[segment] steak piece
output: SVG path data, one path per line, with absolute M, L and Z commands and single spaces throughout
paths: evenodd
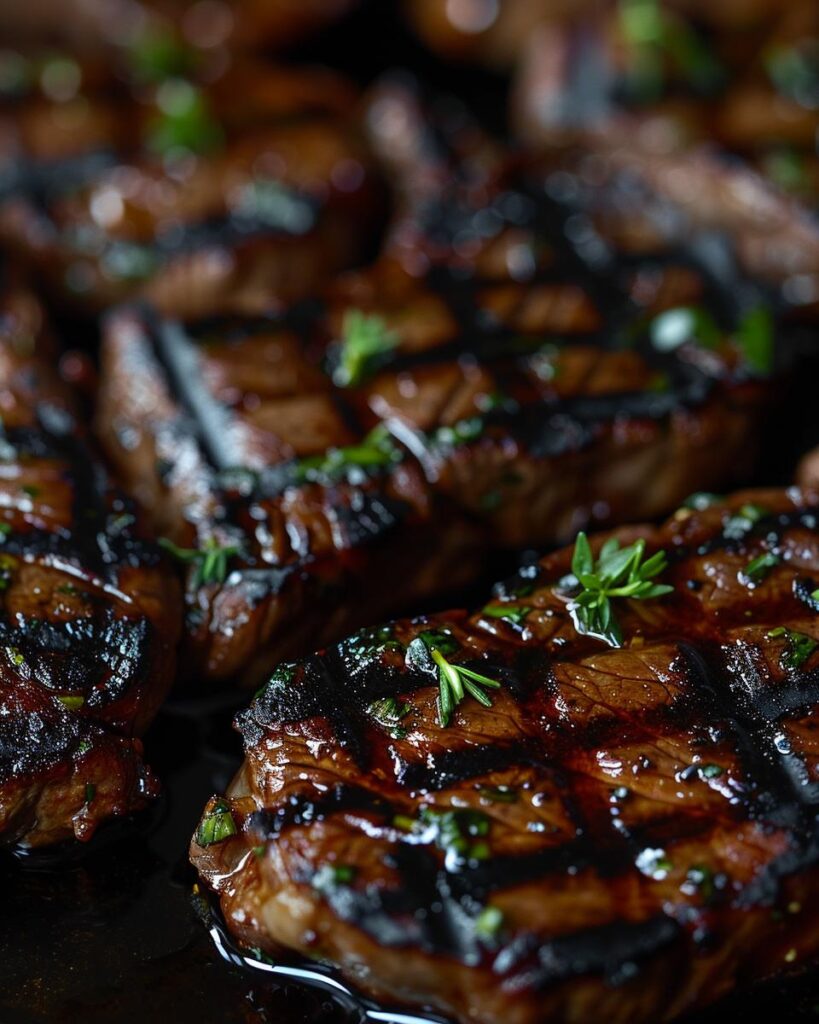
M 621 187 L 590 193 L 582 179 L 529 164 L 517 167 L 489 147 L 453 140 L 458 159 L 436 153 L 431 127 L 402 132 L 404 144 L 390 153 L 399 206 L 381 258 L 366 271 L 344 275 L 319 299 L 270 318 L 216 318 L 185 323 L 127 309 L 109 318 L 104 341 L 98 429 L 117 471 L 188 564 L 189 653 L 183 661 L 196 679 L 240 677 L 253 685 L 278 661 L 337 638 L 376 615 L 475 577 L 485 548 L 564 542 L 587 522 L 615 523 L 664 515 L 692 491 L 739 479 L 752 463 L 757 425 L 774 394 L 778 342 L 760 290 L 695 231 L 683 240 L 617 238 L 596 227 L 587 196 L 622 211 Z M 390 127 L 416 124 L 398 96 L 375 102 L 369 119 L 379 151 L 389 151 Z
M 154 544 L 147 542 L 130 504 L 115 493 L 87 442 L 72 396 L 54 369 L 57 353 L 46 337 L 40 305 L 27 293 L 13 287 L 3 294 L 0 316 L 0 398 L 3 414 L 0 493 L 0 843 L 37 847 L 72 837 L 88 840 L 101 822 L 142 808 L 158 791 L 157 782 L 143 762 L 139 735 L 146 729 L 172 683 L 181 616 L 179 586 Z
M 372 243 L 383 196 L 353 109 L 356 93 L 347 82 L 329 71 L 279 68 L 244 62 L 201 82 L 172 78 L 152 86 L 63 60 L 71 70 L 70 94 L 57 98 L 34 91 L 7 104 L 6 118 L 0 117 L 0 236 L 57 299 L 91 313 L 126 298 L 147 297 L 164 311 L 199 316 L 215 310 L 259 311 L 310 293 L 329 274 L 358 261 Z
M 237 722 L 247 758 L 225 795 L 210 800 L 190 848 L 202 881 L 218 894 L 227 926 L 239 943 L 277 958 L 292 953 L 333 963 L 357 988 L 379 1000 L 433 1009 L 465 1024 L 551 1024 L 599 1019 L 621 1024 L 668 1021 L 757 979 L 800 964 L 819 951 L 816 922 L 819 843 L 816 715 L 819 702 L 819 495 L 793 490 L 743 492 L 725 500 L 698 494 L 661 527 L 629 527 L 593 540 L 592 547 L 624 592 L 628 568 L 613 569 L 612 537 L 638 548 L 625 556 L 659 591 L 636 598 L 610 597 L 608 632 L 619 626 L 619 648 L 589 633 L 575 571 L 592 596 L 595 577 L 566 549 L 525 567 L 480 609 L 404 619 L 366 631 L 297 663 L 283 664 Z

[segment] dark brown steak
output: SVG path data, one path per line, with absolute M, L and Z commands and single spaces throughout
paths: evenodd
M 456 159 L 436 154 L 431 127 L 414 137 L 398 97 L 375 103 L 371 120 L 380 150 L 389 151 L 389 128 L 402 123 L 407 150 L 390 154 L 400 207 L 381 258 L 371 269 L 342 277 L 317 300 L 269 318 L 224 318 L 185 323 L 127 309 L 109 319 L 104 345 L 99 423 L 106 450 L 130 489 L 153 514 L 158 531 L 187 550 L 190 654 L 185 660 L 195 679 L 238 676 L 255 683 L 276 661 L 338 637 L 373 617 L 475 576 L 485 547 L 563 542 L 586 523 L 612 524 L 663 515 L 693 490 L 713 488 L 748 471 L 762 411 L 773 396 L 779 345 L 764 307 L 767 296 L 723 258 L 713 261 L 697 233 L 680 244 L 652 236 L 646 245 L 596 229 L 583 179 L 530 166 L 515 169 L 481 145 Z M 598 197 L 621 211 L 619 185 Z M 231 555 L 217 564 L 207 550 L 215 545 Z
M 158 308 L 178 314 L 200 316 L 215 310 L 259 311 L 310 293 L 328 274 L 358 261 L 371 243 L 382 194 L 354 112 L 355 92 L 347 82 L 329 71 L 268 66 L 244 61 L 199 83 L 173 79 L 150 85 L 116 76 L 112 70 L 63 61 L 73 70 L 71 95 L 57 99 L 34 88 L 0 106 L 0 238 L 31 265 L 39 280 L 60 300 L 92 312 L 133 296 L 149 297 Z
M 29 295 L 14 291 L 4 294 L 0 311 L 0 399 L 2 423 L 0 458 L 0 843 L 40 846 L 73 836 L 87 840 L 102 821 L 140 809 L 157 791 L 157 783 L 142 760 L 141 735 L 169 689 L 173 677 L 181 614 L 178 585 L 155 545 L 146 541 L 130 504 L 115 493 L 88 444 L 71 395 L 54 368 L 58 356 L 45 335 L 41 309 Z
M 794 490 L 741 493 L 723 500 L 700 496 L 659 528 L 631 527 L 614 534 L 624 546 L 644 538 L 646 558 L 662 549 L 669 565 L 653 580 L 673 589 L 661 597 L 609 602 L 623 635 L 620 648 L 578 631 L 568 599 L 577 595 L 570 549 L 541 559 L 498 588 L 484 609 L 423 616 L 368 630 L 297 663 L 283 664 L 236 724 L 245 739 L 246 762 L 224 796 L 210 800 L 190 850 L 203 881 L 219 894 L 227 926 L 240 943 L 276 957 L 289 952 L 334 963 L 352 983 L 381 1000 L 433 1009 L 466 1024 L 538 1024 L 603 1020 L 617 1024 L 668 1021 L 758 978 L 797 966 L 819 951 L 817 914 L 819 763 L 815 721 L 819 693 L 819 496 Z M 491 707 L 466 694 L 444 729 L 438 704 L 443 672 L 477 672 Z M 610 534 L 592 540 L 596 554 Z

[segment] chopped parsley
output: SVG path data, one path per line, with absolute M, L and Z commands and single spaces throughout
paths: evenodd
M 333 374 L 333 380 L 339 387 L 350 387 L 357 386 L 374 373 L 385 361 L 388 356 L 397 346 L 400 340 L 397 334 L 389 329 L 384 319 L 377 315 L 368 315 L 357 309 L 350 309 L 344 314 L 337 365 Z
M 766 636 L 771 639 L 785 638 L 786 646 L 781 658 L 782 667 L 788 669 L 799 669 L 819 646 L 819 641 L 803 633 L 781 626 L 769 631 Z
M 666 555 L 662 550 L 644 560 L 645 542 L 642 538 L 623 549 L 616 538 L 610 538 L 602 547 L 596 563 L 587 536 L 582 531 L 577 538 L 572 561 L 572 575 L 560 582 L 573 590 L 568 607 L 578 633 L 595 637 L 614 647 L 622 647 L 623 635 L 612 609 L 612 600 L 619 598 L 645 600 L 661 597 L 673 591 L 672 586 L 651 582 L 668 567 Z
M 195 837 L 197 844 L 201 846 L 209 846 L 220 842 L 236 834 L 237 828 L 229 804 L 224 800 L 217 800 L 199 824 Z
M 85 788 L 85 804 L 90 805 L 95 798 L 97 792 L 96 787 L 93 783 L 86 783 Z
M 699 777 L 709 780 L 715 779 L 721 776 L 724 770 L 720 765 L 712 763 L 699 766 L 698 771 Z
M 240 548 L 236 545 L 221 545 L 213 538 L 209 538 L 202 549 L 181 548 L 166 538 L 159 538 L 159 544 L 175 558 L 182 563 L 196 565 L 190 584 L 194 589 L 211 584 L 222 584 L 226 580 L 229 559 L 239 554 Z

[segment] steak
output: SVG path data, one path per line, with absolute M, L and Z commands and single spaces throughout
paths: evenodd
M 438 152 L 432 126 L 416 140 L 400 96 L 384 94 L 373 106 L 369 119 L 378 151 L 390 151 L 390 126 L 402 125 L 405 147 L 390 152 L 398 208 L 380 258 L 367 270 L 343 275 L 319 298 L 266 318 L 225 317 L 183 322 L 131 308 L 112 315 L 105 332 L 98 424 L 105 448 L 126 486 L 153 515 L 157 531 L 174 544 L 188 571 L 188 667 L 196 679 L 239 677 L 254 685 L 280 660 L 337 638 L 376 615 L 475 577 L 485 548 L 561 543 L 588 522 L 615 523 L 664 515 L 692 491 L 739 479 L 752 463 L 759 418 L 779 388 L 774 380 L 786 357 L 767 312 L 768 294 L 733 266 L 728 252 L 692 232 L 684 241 L 624 239 L 597 228 L 582 178 L 516 162 L 455 132 L 451 154 Z M 620 185 L 604 192 L 613 209 L 622 210 Z
M 367 630 L 296 663 L 284 663 L 237 722 L 247 757 L 225 796 L 211 798 L 192 842 L 190 855 L 204 882 L 218 894 L 227 926 L 240 945 L 277 958 L 291 953 L 331 963 L 359 989 L 378 1000 L 432 1010 L 466 1024 L 522 1024 L 599 1019 L 621 1024 L 668 1021 L 766 975 L 797 967 L 819 951 L 816 922 L 819 843 L 816 711 L 819 700 L 819 496 L 793 489 L 739 493 L 726 499 L 697 494 L 660 527 L 628 527 L 596 538 L 585 555 L 582 542 L 525 566 L 480 609 L 422 616 Z
M 0 824 L 0 842 L 34 848 L 68 838 L 89 839 L 101 822 L 142 808 L 158 791 L 157 781 L 142 761 L 141 734 L 149 724 L 172 683 L 181 616 L 179 587 L 156 545 L 148 541 L 130 503 L 115 492 L 88 442 L 72 396 L 55 369 L 57 354 L 46 334 L 41 307 L 29 294 L 11 285 L 3 296 L 0 318 L 0 391 L 3 414 L 0 489 Z
M 72 62 L 77 82 L 74 94 L 61 102 L 35 92 L 12 102 L 0 129 L 0 236 L 18 257 L 27 261 L 45 288 L 61 302 L 91 313 L 124 299 L 142 295 L 169 313 L 200 316 L 215 310 L 259 311 L 310 293 L 329 274 L 359 260 L 371 244 L 381 201 L 381 190 L 353 110 L 356 92 L 333 72 L 279 68 L 244 61 L 202 85 L 173 78 L 147 92 L 108 73 Z

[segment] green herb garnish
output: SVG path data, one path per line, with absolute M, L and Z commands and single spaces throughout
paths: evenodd
M 612 600 L 619 598 L 642 600 L 657 598 L 672 592 L 674 588 L 668 585 L 653 583 L 652 580 L 667 568 L 667 559 L 664 551 L 659 551 L 644 561 L 645 542 L 642 538 L 624 549 L 616 538 L 610 538 L 602 547 L 596 563 L 587 536 L 582 531 L 577 538 L 572 561 L 572 576 L 564 582 L 581 589 L 572 598 L 568 606 L 577 632 L 601 639 L 613 647 L 622 647 L 622 633 L 612 611 Z
M 73 711 L 78 710 L 84 706 L 85 702 L 85 697 L 78 695 L 57 695 L 57 699 L 61 702 L 66 709 Z
M 751 504 L 746 504 L 740 507 L 739 512 L 729 517 L 726 521 L 723 528 L 723 534 L 727 539 L 736 540 L 744 538 L 761 519 L 770 514 L 770 510 L 763 506 Z
M 434 829 L 430 837 L 445 854 L 448 869 L 453 869 L 466 860 L 487 860 L 491 853 L 486 838 L 490 835 L 491 819 L 483 812 L 467 809 L 449 810 L 443 811 L 430 808 L 423 808 L 420 815 L 420 824 Z
M 806 634 L 781 626 L 767 632 L 766 636 L 771 639 L 785 638 L 786 642 L 786 648 L 781 658 L 782 668 L 799 669 L 819 646 L 819 642 Z
M 698 774 L 703 778 L 709 780 L 720 777 L 723 773 L 723 769 L 720 765 L 709 763 L 698 767 Z
M 189 153 L 200 154 L 210 152 L 222 145 L 224 136 L 221 127 L 211 114 L 202 91 L 183 78 L 168 78 L 157 89 L 156 101 L 161 114 L 150 126 L 147 142 L 150 149 L 162 156 L 172 156 L 178 153 Z
M 722 496 L 708 492 L 696 492 L 688 497 L 683 503 L 682 507 L 688 509 L 695 511 L 702 511 L 714 505 L 722 502 Z
M 348 309 L 343 318 L 338 364 L 333 374 L 333 380 L 339 387 L 351 387 L 359 384 L 381 366 L 386 358 L 397 346 L 400 340 L 397 334 L 390 330 L 382 317 L 375 315 L 368 315 L 357 309 Z
M 324 454 L 303 459 L 296 463 L 294 469 L 295 478 L 298 483 L 310 482 L 327 477 L 334 479 L 357 472 L 365 473 L 383 469 L 401 460 L 401 455 L 383 425 L 378 425 L 359 444 L 337 448 L 331 448 Z
M 749 311 L 741 320 L 735 334 L 735 339 L 742 351 L 745 361 L 751 370 L 760 375 L 767 375 L 772 372 L 774 361 L 774 330 L 772 314 L 768 308 L 760 306 Z
M 325 864 L 314 875 L 312 881 L 313 888 L 320 892 L 326 892 L 342 886 L 349 886 L 354 881 L 358 871 L 354 866 L 345 864 Z
M 195 838 L 198 845 L 207 846 L 215 844 L 237 834 L 237 828 L 228 803 L 223 800 L 217 800 L 211 809 L 202 820 L 197 829 Z
M 393 696 L 389 696 L 372 702 L 367 706 L 367 712 L 378 724 L 391 731 L 393 738 L 401 739 L 407 735 L 406 730 L 399 725 L 401 721 L 411 710 L 411 705 L 403 703 Z
M 513 606 L 497 603 L 493 603 L 485 606 L 481 611 L 481 615 L 486 617 L 499 619 L 508 621 L 515 625 L 521 625 L 532 610 L 531 606 Z
M 765 552 L 750 561 L 741 572 L 741 576 L 745 582 L 754 585 L 761 583 L 768 575 L 772 569 L 782 562 L 779 556 L 771 552 Z
M 96 795 L 96 786 L 92 783 L 86 783 L 85 788 L 85 804 L 88 805 L 93 801 Z
M 503 924 L 503 914 L 498 908 L 490 906 L 486 906 L 480 913 L 475 920 L 474 928 L 476 936 L 485 940 L 491 940 L 496 938 Z
M 240 548 L 235 545 L 222 546 L 213 538 L 209 538 L 202 549 L 181 548 L 166 538 L 159 538 L 159 544 L 180 562 L 196 566 L 190 585 L 195 589 L 212 583 L 221 584 L 226 580 L 229 559 L 239 554 Z
M 453 711 L 464 699 L 468 694 L 485 707 L 492 707 L 492 701 L 482 688 L 499 689 L 501 684 L 497 681 L 463 666 L 451 664 L 438 647 L 431 647 L 430 652 L 433 661 L 438 667 L 439 696 L 437 702 L 439 724 L 443 729 L 449 725 Z

